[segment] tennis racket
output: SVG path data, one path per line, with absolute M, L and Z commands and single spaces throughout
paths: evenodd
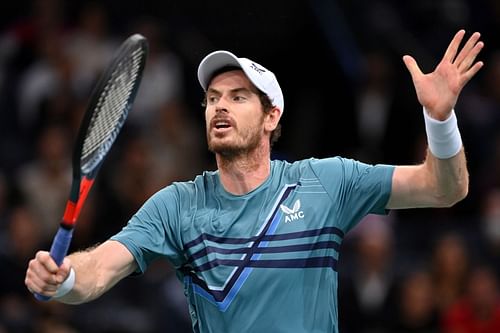
M 73 173 L 71 189 L 62 220 L 50 248 L 50 255 L 59 267 L 62 263 L 70 245 L 74 228 L 77 220 L 100 167 L 124 124 L 131 108 L 141 81 L 148 53 L 148 43 L 145 37 L 139 34 L 134 34 L 126 39 L 117 51 L 108 67 L 99 79 L 90 97 L 89 103 L 81 124 L 73 151 L 72 162 Z M 51 297 L 35 293 L 35 298 L 42 301 L 48 301 Z

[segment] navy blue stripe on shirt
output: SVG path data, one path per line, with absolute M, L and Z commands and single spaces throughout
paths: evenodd
M 250 260 L 246 265 L 246 267 L 271 268 L 305 268 L 326 267 L 330 267 L 334 270 L 336 270 L 337 260 L 332 257 L 329 256 L 325 257 L 317 257 L 294 259 L 284 259 L 262 260 L 263 259 L 255 260 Z M 232 266 L 239 267 L 243 264 L 244 260 L 216 259 L 194 268 L 198 272 L 209 270 L 218 266 Z
M 257 240 L 264 241 L 269 241 L 286 240 L 300 238 L 311 237 L 326 234 L 333 234 L 338 236 L 342 238 L 345 237 L 343 231 L 338 228 L 334 227 L 325 227 L 325 228 L 309 230 L 304 231 L 280 234 L 268 235 L 259 235 L 248 238 L 239 238 L 221 237 L 215 236 L 205 233 L 201 234 L 200 236 L 184 245 L 184 250 L 186 251 L 195 246 L 201 243 L 206 240 L 216 243 L 223 244 L 243 244 L 253 242 Z
M 286 253 L 291 252 L 310 251 L 320 249 L 324 249 L 331 248 L 338 251 L 340 244 L 334 241 L 321 241 L 321 242 L 306 244 L 289 245 L 285 246 L 265 247 L 258 247 L 252 251 L 250 247 L 240 248 L 228 249 L 209 246 L 200 250 L 189 257 L 188 262 L 192 262 L 197 259 L 205 256 L 211 253 L 217 253 L 230 255 L 231 254 L 235 254 L 264 253 Z
M 336 270 L 337 260 L 332 257 L 310 257 L 312 258 L 292 259 L 268 260 L 251 260 L 249 264 L 250 267 L 273 268 L 303 268 L 326 267 L 330 267 L 334 270 Z
M 325 228 L 308 230 L 297 232 L 287 233 L 281 234 L 267 235 L 262 238 L 262 241 L 268 241 L 287 240 L 299 238 L 303 238 L 317 236 L 325 234 L 331 234 L 336 235 L 341 238 L 345 237 L 343 231 L 338 228 L 334 227 L 323 227 Z

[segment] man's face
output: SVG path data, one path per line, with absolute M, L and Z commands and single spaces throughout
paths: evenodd
M 209 150 L 226 157 L 233 157 L 250 152 L 255 149 L 262 143 L 270 139 L 265 135 L 264 126 L 265 117 L 259 97 L 256 92 L 256 89 L 241 70 L 234 70 L 220 74 L 215 77 L 211 82 L 207 90 L 206 97 L 206 111 L 205 109 L 207 137 Z

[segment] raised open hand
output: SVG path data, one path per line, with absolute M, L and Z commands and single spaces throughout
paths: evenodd
M 460 30 L 456 34 L 449 45 L 442 59 L 433 72 L 426 74 L 422 73 L 414 58 L 408 55 L 403 56 L 403 60 L 411 75 L 415 88 L 418 100 L 426 109 L 433 118 L 439 120 L 445 120 L 449 116 L 457 101 L 459 94 L 468 81 L 476 74 L 483 65 L 482 61 L 474 62 L 477 56 L 485 44 L 480 40 L 480 33 L 475 31 L 459 52 L 460 44 L 465 34 L 465 30 Z

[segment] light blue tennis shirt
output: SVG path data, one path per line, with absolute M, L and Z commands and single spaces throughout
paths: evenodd
M 338 332 L 337 305 L 337 266 L 340 245 L 346 232 L 369 213 L 383 214 L 390 195 L 394 167 L 387 165 L 369 165 L 349 159 L 336 157 L 324 159 L 308 159 L 291 163 L 275 160 L 271 162 L 271 173 L 267 180 L 256 189 L 244 195 L 234 195 L 226 192 L 219 180 L 218 172 L 206 172 L 193 181 L 174 183 L 153 195 L 113 239 L 123 243 L 133 255 L 142 273 L 154 259 L 166 258 L 173 264 L 184 286 L 187 296 L 194 332 L 236 332 L 285 332 L 289 333 Z

